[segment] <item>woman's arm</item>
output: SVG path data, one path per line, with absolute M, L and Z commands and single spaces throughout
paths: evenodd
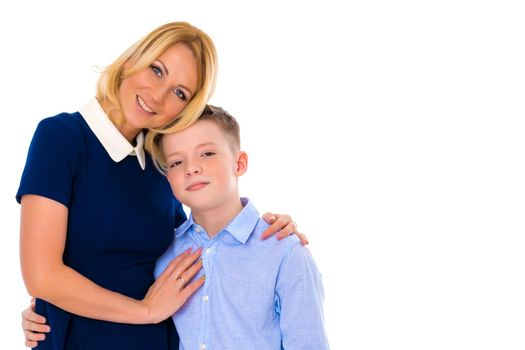
M 183 288 L 182 282 L 178 283 L 177 278 L 184 273 L 184 280 L 190 280 L 200 268 L 200 263 L 191 265 L 200 256 L 200 252 L 186 253 L 174 260 L 166 270 L 152 286 L 143 300 L 137 300 L 101 287 L 64 264 L 62 259 L 66 238 L 68 209 L 60 203 L 47 198 L 35 195 L 24 195 L 22 199 L 21 222 L 21 262 L 23 278 L 30 295 L 47 301 L 71 313 L 91 318 L 115 322 L 136 324 L 157 323 L 172 315 L 204 281 L 200 279 Z
M 288 235 L 295 234 L 300 238 L 302 244 L 304 245 L 309 244 L 306 235 L 298 232 L 295 222 L 294 223 L 289 215 L 282 214 L 264 213 L 263 218 L 270 226 L 263 235 L 264 238 L 268 238 L 277 233 L 280 239 L 287 237 Z M 43 317 L 35 313 L 33 308 L 30 305 L 22 314 L 23 319 L 22 324 L 26 340 L 26 346 L 31 346 L 36 347 L 38 341 L 45 339 L 43 332 L 46 332 L 44 326 L 46 321 Z M 200 284 L 194 289 L 196 290 L 200 285 Z M 192 291 L 188 296 L 194 292 Z

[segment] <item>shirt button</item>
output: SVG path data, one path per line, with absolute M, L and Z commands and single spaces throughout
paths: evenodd
M 206 348 L 206 344 L 201 344 L 200 347 L 201 350 L 205 350 Z
M 196 226 L 195 229 L 196 232 L 201 232 L 202 230 L 202 228 L 198 226 Z
M 205 252 L 206 254 L 210 254 L 212 251 L 212 249 L 211 248 L 207 248 Z
M 202 298 L 203 301 L 206 302 L 210 299 L 209 298 L 207 295 L 204 295 Z

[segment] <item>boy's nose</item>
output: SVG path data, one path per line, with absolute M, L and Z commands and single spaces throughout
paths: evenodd
M 200 173 L 201 171 L 200 167 L 196 166 L 190 168 L 188 168 L 186 172 L 187 175 L 190 176 L 195 175 Z

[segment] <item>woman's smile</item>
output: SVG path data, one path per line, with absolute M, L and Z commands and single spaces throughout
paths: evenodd
M 140 108 L 144 111 L 151 114 L 156 114 L 144 101 L 141 97 L 137 95 L 137 101 Z

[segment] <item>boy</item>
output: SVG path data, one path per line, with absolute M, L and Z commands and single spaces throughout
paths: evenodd
M 239 127 L 234 118 L 220 108 L 207 106 L 200 118 L 191 126 L 177 133 L 160 135 L 159 147 L 152 152 L 161 169 L 165 171 L 174 195 L 191 210 L 190 218 L 176 229 L 174 242 L 157 262 L 155 273 L 157 278 L 175 257 L 189 248 L 203 248 L 202 258 L 203 268 L 195 278 L 205 274 L 205 283 L 173 317 L 180 339 L 180 349 L 199 349 L 203 350 L 230 349 L 278 350 L 283 349 L 310 349 L 321 350 L 329 348 L 324 328 L 322 305 L 323 291 L 320 275 L 308 251 L 300 243 L 296 236 L 282 241 L 262 242 L 260 236 L 268 226 L 260 217 L 254 206 L 248 199 L 239 197 L 237 178 L 246 172 L 248 160 L 246 153 L 240 150 Z

